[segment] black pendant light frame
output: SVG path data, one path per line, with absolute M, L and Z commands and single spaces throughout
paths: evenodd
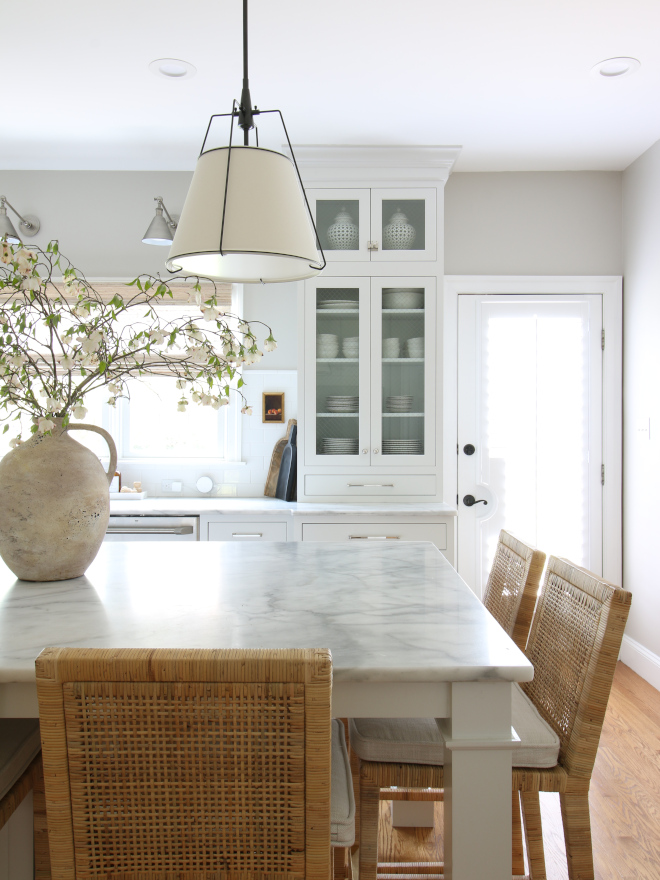
M 271 110 L 259 110 L 256 106 L 252 107 L 248 75 L 248 0 L 243 0 L 243 83 L 240 104 L 234 99 L 231 113 L 214 114 L 210 117 L 198 159 L 204 154 L 204 150 L 213 120 L 217 118 L 231 117 L 226 176 L 219 250 L 220 256 L 225 256 L 223 244 L 229 176 L 233 144 L 234 120 L 238 119 L 238 126 L 242 128 L 244 133 L 244 146 L 249 146 L 249 130 L 254 128 L 258 148 L 258 132 L 254 123 L 254 117 L 259 115 L 278 114 L 285 134 L 288 147 L 304 199 L 308 215 L 314 231 L 317 248 L 322 258 L 322 265 L 316 266 L 310 263 L 309 267 L 319 272 L 323 270 L 327 263 L 309 204 L 298 166 L 282 113 L 279 109 Z M 236 251 L 235 253 L 268 255 L 258 251 Z M 272 255 L 300 259 L 297 255 L 286 254 L 274 254 Z M 274 150 L 269 150 L 278 155 L 283 155 Z

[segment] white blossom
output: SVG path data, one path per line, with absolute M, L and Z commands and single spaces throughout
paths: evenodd
M 253 358 L 252 363 L 258 363 L 263 357 L 263 352 L 259 350 L 256 350 L 258 351 L 251 353 L 253 354 Z
M 63 402 L 56 398 L 49 397 L 46 401 L 46 404 L 49 411 L 54 412 L 61 410 L 64 406 Z
M 41 285 L 41 281 L 38 275 L 24 278 L 21 282 L 21 289 L 28 290 L 36 290 L 40 289 Z
M 116 397 L 114 396 L 110 396 L 107 402 L 108 404 L 109 405 L 114 407 L 116 403 Z
M 20 435 L 11 440 L 9 444 L 11 448 L 15 448 L 22 444 L 22 440 L 20 436 Z
M 7 361 L 12 365 L 19 368 L 23 366 L 27 362 L 27 358 L 22 354 L 18 353 L 7 358 Z
M 44 433 L 50 431 L 55 427 L 55 423 L 49 419 L 45 417 L 39 417 L 37 424 L 39 433 Z
M 8 264 L 12 261 L 13 257 L 11 249 L 7 242 L 2 242 L 0 245 L 1 250 L 0 255 L 0 259 L 4 264 Z
M 252 406 L 244 405 L 241 410 L 242 414 L 250 416 L 253 414 L 253 410 Z
M 73 414 L 74 418 L 82 420 L 86 416 L 88 411 L 87 408 L 82 405 L 76 405 L 73 410 Z
M 71 370 L 75 363 L 75 359 L 69 355 L 65 355 L 60 358 L 60 365 L 63 369 L 67 370 Z
M 191 395 L 193 402 L 198 403 L 201 401 L 202 396 L 199 392 L 195 391 Z
M 187 380 L 183 379 L 178 379 L 176 382 L 176 388 L 180 390 L 185 390 L 188 384 Z
M 250 327 L 248 323 L 244 321 L 239 321 L 238 326 L 238 331 L 243 334 L 249 334 L 250 332 Z
M 186 412 L 186 409 L 188 404 L 187 400 L 183 399 L 181 399 L 178 404 L 177 407 L 177 411 L 182 412 Z
M 277 347 L 277 343 L 275 339 L 270 335 L 264 342 L 264 351 L 269 352 L 274 351 Z
M 110 382 L 112 383 L 108 383 L 108 390 L 113 394 L 118 394 L 121 390 L 120 386 L 116 383 Z
M 212 397 L 210 405 L 211 405 L 212 409 L 217 410 L 219 410 L 220 406 L 222 405 L 220 400 L 216 397 Z
M 156 345 L 160 345 L 164 342 L 165 338 L 165 333 L 159 329 L 153 330 L 149 333 L 151 343 Z
M 207 394 L 202 394 L 201 397 L 201 403 L 203 406 L 207 406 L 211 405 L 213 401 L 213 397 L 211 395 Z
M 203 310 L 203 317 L 206 322 L 217 321 L 217 320 L 221 313 L 217 308 L 213 307 L 208 307 Z

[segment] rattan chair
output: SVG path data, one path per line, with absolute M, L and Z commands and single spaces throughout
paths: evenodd
M 564 560 L 551 557 L 527 646 L 527 654 L 535 669 L 534 680 L 520 686 L 545 720 L 558 734 L 560 745 L 557 764 L 549 769 L 536 771 L 516 766 L 514 754 L 513 790 L 521 793 L 530 876 L 534 880 L 546 878 L 538 792 L 559 792 L 570 880 L 593 880 L 594 874 L 588 795 L 590 782 L 616 665 L 631 602 L 631 593 L 615 587 L 597 576 Z
M 331 742 L 342 726 L 330 722 L 332 665 L 329 650 L 121 650 L 46 648 L 36 662 L 51 863 L 54 878 L 137 877 L 163 878 L 200 876 L 329 878 L 331 873 L 331 781 L 350 780 L 350 770 L 331 772 L 331 759 L 343 755 Z
M 379 799 L 441 800 L 444 775 L 444 745 L 434 719 L 351 719 L 349 725 L 351 750 L 360 760 L 360 819 L 359 823 L 361 880 L 375 880 L 377 868 L 377 847 Z M 521 649 L 525 646 L 531 623 L 546 555 L 501 530 L 485 592 L 484 603 L 490 612 Z M 514 865 L 522 872 L 522 844 L 520 836 L 520 809 L 518 793 L 512 795 L 512 814 L 514 818 Z M 397 792 L 385 790 L 395 787 Z

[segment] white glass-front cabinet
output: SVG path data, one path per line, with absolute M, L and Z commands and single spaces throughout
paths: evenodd
M 372 278 L 319 278 L 305 282 L 304 305 L 304 352 L 303 485 L 298 487 L 300 499 L 367 497 L 435 496 L 436 490 L 436 278 L 399 276 Z
M 434 261 L 436 257 L 437 226 L 436 221 L 436 190 L 432 188 L 406 188 L 400 189 L 308 189 L 307 193 L 322 247 L 329 262 L 346 261 L 400 262 L 405 261 Z

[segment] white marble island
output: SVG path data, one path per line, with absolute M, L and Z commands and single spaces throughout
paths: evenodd
M 446 843 L 448 878 L 474 880 L 486 865 L 475 843 L 475 829 L 482 840 L 490 878 L 510 877 L 511 682 L 530 680 L 533 667 L 494 621 L 438 550 L 428 543 L 382 543 L 363 545 L 297 542 L 250 545 L 223 543 L 163 543 L 105 544 L 84 578 L 54 583 L 20 582 L 0 564 L 0 714 L 10 715 L 36 714 L 34 660 L 46 645 L 121 647 L 330 647 L 333 655 L 333 713 L 343 716 L 440 717 L 448 748 L 448 801 L 453 819 Z

